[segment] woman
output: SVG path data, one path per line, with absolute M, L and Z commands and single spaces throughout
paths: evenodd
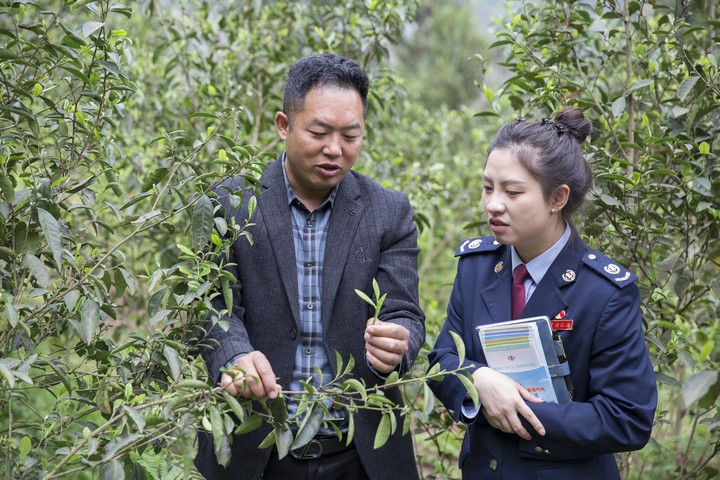
M 649 441 L 657 399 L 655 380 L 645 343 L 635 275 L 584 243 L 569 221 L 570 215 L 578 209 L 592 184 L 591 170 L 579 147 L 592 128 L 579 109 L 567 107 L 558 113 L 552 121 L 516 121 L 502 127 L 491 143 L 483 178 L 482 207 L 494 236 L 465 240 L 458 249 L 459 263 L 445 323 L 430 356 L 430 367 L 437 363 L 448 371 L 459 367 L 459 355 L 450 332 L 458 333 L 465 343 L 466 357 L 461 366 L 469 368 L 481 405 L 475 407 L 460 379 L 448 374 L 443 380 L 428 382 L 455 420 L 469 424 L 459 458 L 463 479 L 619 479 L 619 475 L 613 453 L 640 449 Z M 480 325 L 543 315 L 564 320 L 558 333 L 565 347 L 573 390 L 573 401 L 564 404 L 544 403 L 511 379 L 487 366 L 476 328 Z M 513 270 L 522 264 L 529 275 L 513 286 Z M 522 287 L 512 304 L 522 299 L 514 316 L 511 311 L 511 291 Z

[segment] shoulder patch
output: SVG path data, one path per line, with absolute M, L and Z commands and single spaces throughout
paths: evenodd
M 633 273 L 600 252 L 589 250 L 584 254 L 582 261 L 594 271 L 608 280 L 619 288 L 622 288 L 636 281 L 638 277 Z
M 465 240 L 461 243 L 454 256 L 460 256 L 468 254 L 493 251 L 500 247 L 500 244 L 491 236 L 487 236 L 483 237 L 478 237 Z

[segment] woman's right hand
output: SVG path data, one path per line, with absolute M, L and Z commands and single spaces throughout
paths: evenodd
M 514 433 L 526 440 L 531 440 L 531 435 L 524 427 L 520 419 L 520 415 L 532 426 L 539 435 L 545 436 L 545 429 L 526 402 L 539 403 L 544 402 L 530 393 L 519 384 L 507 376 L 488 367 L 482 367 L 473 372 L 474 385 L 478 393 L 482 408 L 481 410 L 491 426 L 507 433 Z

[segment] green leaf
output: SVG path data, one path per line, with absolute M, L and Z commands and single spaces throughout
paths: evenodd
M 14 388 L 15 382 L 15 378 L 10 368 L 11 364 L 9 359 L 0 358 L 0 373 L 5 379 L 8 383 L 10 389 Z
M 638 90 L 646 87 L 652 84 L 655 81 L 652 79 L 643 79 L 634 84 L 626 93 L 626 95 L 630 94 Z
M 684 101 L 692 89 L 700 78 L 699 76 L 692 76 L 687 78 L 686 78 L 678 89 L 677 97 L 680 101 Z
M 240 423 L 234 431 L 235 435 L 242 435 L 253 431 L 257 429 L 263 425 L 263 421 L 261 416 L 257 414 L 253 414 L 248 417 L 245 421 Z M 272 445 L 274 441 L 274 438 L 273 440 L 268 446 Z
M 374 307 L 375 306 L 375 302 L 363 292 L 355 288 L 355 292 L 361 299 L 369 304 Z
M 311 413 L 306 414 L 299 428 L 295 439 L 292 444 L 291 449 L 295 449 L 304 446 L 314 438 L 321 426 L 324 416 L 325 409 L 321 403 L 314 403 L 310 412 Z
M 276 435 L 275 444 L 278 451 L 278 455 L 279 459 L 284 458 L 288 453 L 290 449 L 291 445 L 293 441 L 293 435 L 291 431 L 288 427 L 276 426 Z
M 50 276 L 46 266 L 42 261 L 33 255 L 29 254 L 23 256 L 23 265 L 28 268 L 37 281 L 40 286 L 44 288 L 47 287 L 50 282 Z
M 702 371 L 690 377 L 682 388 L 682 394 L 685 408 L 689 408 L 694 403 L 704 396 L 714 386 L 718 379 L 718 371 Z
M 169 292 L 167 288 L 162 288 L 153 294 L 148 301 L 148 313 L 151 317 L 161 310 L 164 305 L 167 295 L 169 295 Z
M 111 440 L 107 445 L 104 452 L 105 454 L 101 462 L 108 462 L 115 458 L 115 456 L 126 448 L 130 447 L 137 441 L 143 438 L 141 435 L 134 433 L 128 433 L 120 437 Z
M 125 474 L 122 463 L 118 460 L 111 460 L 110 462 L 104 463 L 100 466 L 100 480 L 125 480 Z
M 619 117 L 626 109 L 626 101 L 624 96 L 621 96 L 612 103 L 612 113 L 615 118 Z
M 222 445 L 222 441 L 226 434 L 224 429 L 224 425 L 223 416 L 219 410 L 216 405 L 209 405 L 208 408 L 210 416 L 210 421 L 212 429 L 213 442 L 215 446 L 216 457 L 217 456 L 219 449 Z
M 104 70 L 118 77 L 120 73 L 118 65 L 116 63 L 107 61 L 100 61 L 99 64 Z
M 354 416 L 352 412 L 348 412 L 348 430 L 346 436 L 346 444 L 348 447 L 351 443 L 354 437 L 355 427 Z
M 80 317 L 81 315 L 81 327 L 78 332 L 81 338 L 86 344 L 90 344 L 93 339 L 100 322 L 100 309 L 98 305 L 94 300 L 86 299 L 81 308 Z
M 17 311 L 14 306 L 10 303 L 6 303 L 6 307 L 5 310 L 7 318 L 10 324 L 13 328 L 17 326 L 19 320 L 19 316 Z
M 186 379 L 179 382 L 176 386 L 176 388 L 181 389 L 197 389 L 210 390 L 211 386 L 207 383 L 203 381 L 194 379 Z
M 8 177 L 2 172 L 0 172 L 0 191 L 4 196 L 7 201 L 12 204 L 14 200 L 14 188 Z
M 145 192 L 132 197 L 125 203 L 120 207 L 120 211 L 121 211 L 141 201 L 146 198 L 155 195 L 151 192 Z
M 277 425 L 286 425 L 288 418 L 288 411 L 284 395 L 280 393 L 276 398 L 271 401 L 270 408 L 271 413 L 273 417 L 273 422 Z
M 44 236 L 53 255 L 54 260 L 58 270 L 62 267 L 63 249 L 63 244 L 60 226 L 56 219 L 50 213 L 43 209 L 38 208 L 38 219 L 42 229 Z
M 83 37 L 87 38 L 98 30 L 104 27 L 105 24 L 102 22 L 98 22 L 90 21 L 83 24 L 81 30 Z
M 173 348 L 167 345 L 165 345 L 163 349 L 163 355 L 168 363 L 168 365 L 172 379 L 177 381 L 182 372 L 181 360 L 177 351 Z
M 156 169 L 147 176 L 144 181 L 142 187 L 142 192 L 146 192 L 152 188 L 156 184 L 160 183 L 163 179 L 168 173 L 169 169 L 165 167 L 161 167 Z
M 21 459 L 26 457 L 28 453 L 32 450 L 32 444 L 31 439 L 27 436 L 23 436 L 18 445 L 18 451 Z
M 192 221 L 192 236 L 195 246 L 200 247 L 204 247 L 208 243 L 214 223 L 214 209 L 211 201 L 206 195 L 202 195 L 196 203 L 193 210 Z
M 263 440 L 258 447 L 260 449 L 268 448 L 276 444 L 275 440 L 277 435 L 276 430 L 277 429 L 272 429 L 268 434 Z
M 479 403 L 479 398 L 477 390 L 474 385 L 472 377 L 466 372 L 458 372 L 457 376 L 465 387 L 467 392 L 471 398 L 476 407 Z
M 391 432 L 391 421 L 390 416 L 395 414 L 391 412 L 384 412 L 374 438 L 374 448 L 377 449 L 381 447 L 386 443 L 390 436 Z
M 452 330 L 448 330 L 454 342 L 456 349 L 458 353 L 458 368 L 462 366 L 465 361 L 466 349 L 464 341 L 462 337 L 456 332 Z
M 136 409 L 130 406 L 126 405 L 122 405 L 122 407 L 125 412 L 132 420 L 135 424 L 139 433 L 143 433 L 145 426 L 145 420 L 142 414 Z
M 245 422 L 245 412 L 242 407 L 239 401 L 225 390 L 222 390 L 221 394 L 230 408 L 237 418 L 240 423 Z
M 704 155 L 707 155 L 710 151 L 710 145 L 708 144 L 709 143 L 704 141 L 700 143 L 698 147 L 700 153 Z

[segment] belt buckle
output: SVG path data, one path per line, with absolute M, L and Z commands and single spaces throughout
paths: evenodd
M 314 438 L 304 446 L 290 451 L 290 455 L 294 458 L 300 460 L 310 460 L 319 458 L 323 452 L 323 447 L 320 441 Z

